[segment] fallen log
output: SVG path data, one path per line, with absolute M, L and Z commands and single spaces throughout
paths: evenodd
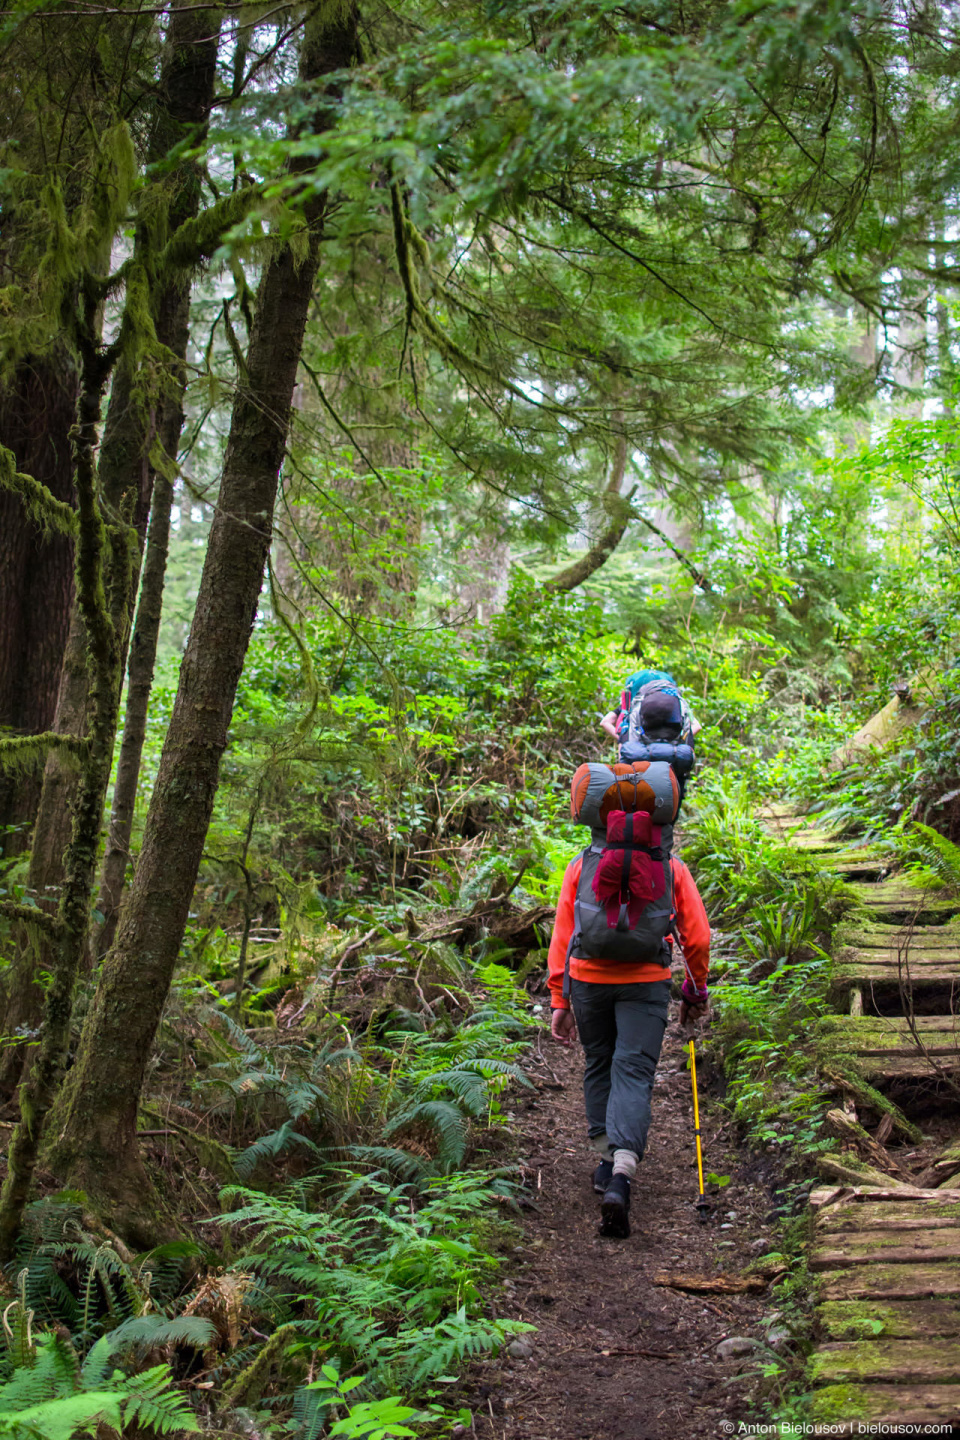
M 816 1167 L 819 1175 L 824 1179 L 830 1181 L 842 1181 L 856 1187 L 873 1187 L 887 1188 L 902 1184 L 896 1178 L 862 1162 L 852 1156 L 841 1156 L 822 1155 L 817 1158 Z
M 654 1277 L 653 1284 L 658 1287 L 671 1288 L 695 1293 L 712 1294 L 734 1294 L 757 1293 L 766 1289 L 770 1283 L 768 1279 L 756 1274 L 734 1276 L 730 1275 L 702 1276 L 670 1272 L 658 1272 Z

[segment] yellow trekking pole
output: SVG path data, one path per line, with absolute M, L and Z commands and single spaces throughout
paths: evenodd
M 699 1196 L 696 1207 L 699 1220 L 705 1223 L 710 1207 L 704 1193 L 704 1184 L 701 1139 L 696 1073 L 695 1046 L 693 1037 L 689 1041 L 689 1052 L 694 1114 L 696 1147 L 699 1189 Z

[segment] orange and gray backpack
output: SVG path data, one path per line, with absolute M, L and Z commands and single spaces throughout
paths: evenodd
M 612 962 L 670 964 L 666 940 L 674 915 L 673 877 L 670 862 L 674 825 L 681 797 L 681 783 L 671 762 L 666 758 L 615 764 L 586 763 L 575 772 L 571 787 L 571 815 L 577 821 L 592 828 L 592 840 L 582 853 L 581 871 L 574 903 L 574 926 L 566 957 L 563 993 L 569 995 L 570 958 L 608 960 Z

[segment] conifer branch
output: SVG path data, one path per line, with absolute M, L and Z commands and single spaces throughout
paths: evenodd
M 568 413 L 565 406 L 537 399 L 480 359 L 467 353 L 435 320 L 422 299 L 414 254 L 414 250 L 424 265 L 429 269 L 429 251 L 424 238 L 408 216 L 399 185 L 395 181 L 391 185 L 391 203 L 398 270 L 407 303 L 407 325 L 435 344 L 442 357 L 464 374 L 472 374 L 494 383 L 518 400 L 551 414 L 564 415 Z
M 77 514 L 71 506 L 55 498 L 47 486 L 16 469 L 16 457 L 12 451 L 0 444 L 0 487 L 19 495 L 24 506 L 33 521 L 46 533 L 53 531 L 75 539 L 78 528 Z

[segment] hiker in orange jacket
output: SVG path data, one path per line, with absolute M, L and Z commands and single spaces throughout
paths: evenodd
M 579 1035 L 585 1054 L 584 1094 L 589 1141 L 602 1157 L 593 1175 L 594 1190 L 603 1196 L 601 1233 L 623 1238 L 629 1235 L 630 1183 L 643 1156 L 651 1115 L 652 1087 L 668 1017 L 671 977 L 672 942 L 663 941 L 662 963 L 633 963 L 570 957 L 570 1002 L 563 996 L 565 963 L 574 925 L 574 906 L 583 858 L 578 856 L 567 868 L 562 885 L 548 957 L 552 1037 L 567 1046 Z M 687 866 L 674 857 L 670 862 L 673 876 L 675 919 L 686 969 L 679 1016 L 681 1026 L 708 1015 L 709 921 L 695 882 Z

